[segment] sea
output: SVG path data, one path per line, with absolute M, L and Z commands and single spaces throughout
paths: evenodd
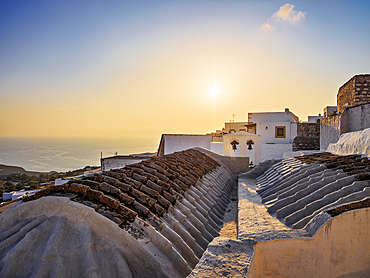
M 27 171 L 47 172 L 51 171 L 64 172 L 72 170 L 84 168 L 86 166 L 100 166 L 100 158 L 113 156 L 117 153 L 119 155 L 139 154 L 148 152 L 153 153 L 157 150 L 160 138 L 154 137 L 101 138 L 93 137 L 56 137 L 50 138 L 4 137 L 0 137 L 0 164 L 23 167 Z

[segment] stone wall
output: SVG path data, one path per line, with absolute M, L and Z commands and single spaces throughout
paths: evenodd
M 322 119 L 320 122 L 320 147 L 322 150 L 326 150 L 330 143 L 336 143 L 339 139 L 341 134 L 349 132 L 353 132 L 363 130 L 370 127 L 370 103 L 368 104 L 360 105 L 345 109 L 342 114 Z
M 318 123 L 298 123 L 297 126 L 297 136 L 300 137 L 316 138 L 320 138 L 320 124 Z
M 356 75 L 344 84 L 339 90 L 337 96 L 337 107 L 339 113 L 343 113 L 346 107 L 351 107 L 357 105 L 368 103 L 370 102 L 370 74 L 366 74 L 362 75 Z
M 320 138 L 299 137 L 295 137 L 292 144 L 292 149 L 294 153 L 294 151 L 307 150 L 320 150 Z
M 305 150 L 320 150 L 320 123 L 298 123 L 297 126 L 297 137 L 294 138 L 292 145 L 292 150 L 294 151 Z
M 351 104 L 354 98 L 355 86 L 355 77 L 353 77 L 343 85 L 340 88 L 337 95 L 337 112 L 342 113 L 345 109 L 346 105 Z

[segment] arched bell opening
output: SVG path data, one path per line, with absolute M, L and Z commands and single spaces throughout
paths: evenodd
M 254 146 L 254 141 L 250 139 L 246 141 L 247 149 L 247 155 L 249 158 L 250 167 L 253 167 L 254 165 L 255 158 L 253 144 Z
M 239 143 L 239 140 L 237 139 L 232 139 L 230 143 L 230 152 L 231 156 L 239 156 L 240 150 L 239 145 L 238 147 Z

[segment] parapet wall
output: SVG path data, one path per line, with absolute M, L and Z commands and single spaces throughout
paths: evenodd
M 254 255 L 247 278 L 270 277 L 272 273 L 274 277 L 343 277 L 367 277 L 370 272 L 370 252 L 368 252 L 368 247 L 370 243 L 370 237 L 367 235 L 370 228 L 370 208 L 365 208 L 344 213 L 328 221 L 317 233 L 313 238 L 289 239 L 279 239 L 271 241 L 257 242 L 254 247 Z

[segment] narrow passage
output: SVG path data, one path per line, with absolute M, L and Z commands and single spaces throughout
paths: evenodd
M 223 237 L 229 238 L 235 240 L 237 239 L 237 218 L 238 210 L 237 212 L 238 206 L 237 186 L 236 184 L 230 197 L 231 198 L 225 213 L 223 220 L 223 225 L 220 231 L 219 232 L 220 236 Z

